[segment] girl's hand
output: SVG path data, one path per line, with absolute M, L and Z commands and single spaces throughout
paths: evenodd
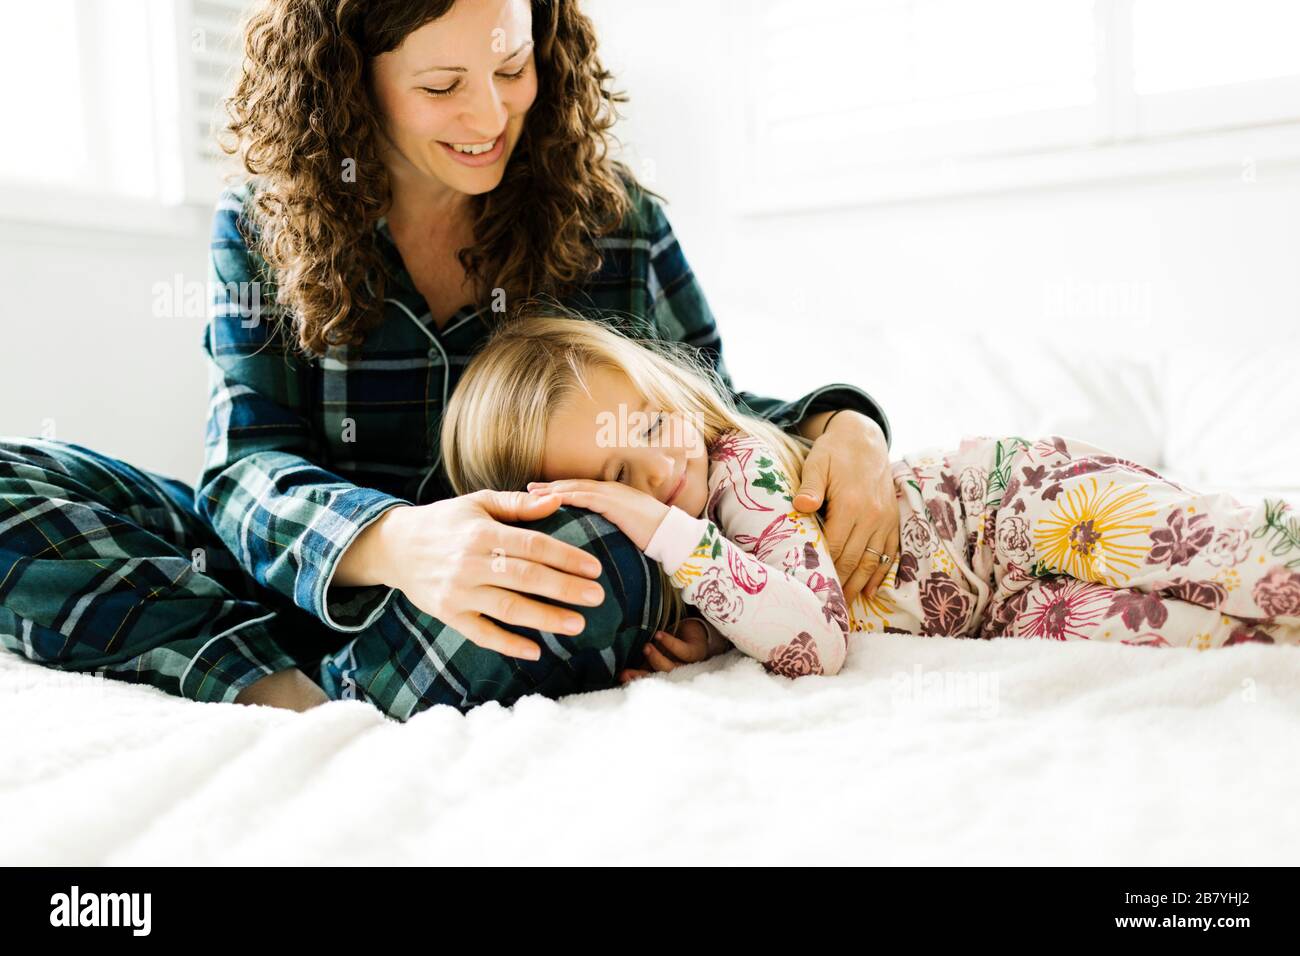
M 806 513 L 815 513 L 825 501 L 827 508 L 825 531 L 828 547 L 848 605 L 862 592 L 871 598 L 899 556 L 899 515 L 888 447 L 879 425 L 869 417 L 849 409 L 835 415 L 809 451 L 803 469 L 800 491 L 794 498 L 795 508 Z M 886 566 L 868 547 L 894 559 Z
M 506 525 L 505 521 L 534 521 L 554 512 L 561 500 L 521 493 L 485 490 L 420 506 L 403 505 L 384 513 L 353 541 L 335 569 L 331 586 L 387 585 L 401 590 L 414 606 L 460 632 L 475 645 L 513 657 L 537 660 L 541 656 L 538 644 L 487 619 L 562 635 L 579 635 L 586 624 L 582 615 L 570 608 L 559 607 L 532 599 L 531 594 L 578 606 L 600 606 L 604 599 L 600 562 L 590 553 L 538 531 Z
M 556 495 L 562 503 L 587 509 L 601 514 L 621 529 L 640 550 L 644 551 L 671 506 L 667 505 L 648 494 L 620 482 L 583 479 L 565 479 L 552 482 L 530 482 L 527 487 L 530 493 L 537 495 Z
M 645 656 L 651 669 L 640 669 L 628 668 L 619 672 L 618 679 L 622 685 L 657 672 L 668 672 L 686 664 L 697 663 L 730 649 L 730 643 L 705 620 L 698 618 L 686 618 L 678 624 L 676 636 L 664 631 L 658 631 L 654 641 L 645 646 Z

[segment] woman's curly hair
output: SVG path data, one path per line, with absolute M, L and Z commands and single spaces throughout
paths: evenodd
M 226 108 L 229 119 L 223 150 L 238 157 L 255 184 L 252 214 L 258 226 L 255 247 L 274 275 L 276 299 L 305 353 L 321 354 L 328 346 L 357 343 L 382 320 L 385 272 L 373 232 L 389 201 L 388 177 L 378 155 L 379 113 L 370 89 L 370 60 L 399 46 L 409 33 L 449 12 L 455 0 L 261 0 L 244 21 L 244 68 Z M 597 58 L 594 27 L 573 0 L 531 0 L 539 89 L 501 183 L 488 193 L 474 197 L 474 244 L 459 251 L 459 258 L 482 301 L 491 289 L 503 289 L 509 304 L 540 296 L 561 296 L 595 272 L 601 261 L 592 239 L 616 228 L 628 210 L 627 171 L 610 158 L 611 128 L 624 97 L 608 88 L 611 77 Z M 344 182 L 342 172 L 345 159 L 354 161 L 356 182 Z

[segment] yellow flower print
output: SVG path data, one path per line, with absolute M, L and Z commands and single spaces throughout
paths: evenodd
M 1051 514 L 1040 521 L 1034 529 L 1035 548 L 1051 569 L 1082 580 L 1118 587 L 1129 579 L 1129 573 L 1149 551 L 1151 523 L 1142 521 L 1159 513 L 1142 488 L 1110 482 L 1099 490 L 1097 478 L 1093 476 L 1058 499 Z
M 849 632 L 872 632 L 890 626 L 890 617 L 898 610 L 892 596 L 885 593 L 886 587 L 882 582 L 881 586 L 871 598 L 866 597 L 865 593 L 859 595 L 849 607 Z
M 794 533 L 800 536 L 812 536 L 812 543 L 815 547 L 823 542 L 823 536 L 820 522 L 812 521 L 810 515 L 793 508 L 786 516 L 794 527 Z
M 716 542 L 712 525 L 689 556 L 673 574 L 671 579 L 677 587 L 684 589 L 703 573 L 704 568 L 710 564 L 711 557 L 715 556 L 715 546 Z
M 689 558 L 673 573 L 672 580 L 677 587 L 684 588 L 688 587 L 693 580 L 699 577 L 702 572 L 701 564 Z M 698 548 L 693 554 L 692 558 L 700 556 Z
M 1226 591 L 1231 592 L 1236 590 L 1240 585 L 1240 575 L 1235 569 L 1225 569 L 1215 574 L 1213 580 L 1223 585 Z

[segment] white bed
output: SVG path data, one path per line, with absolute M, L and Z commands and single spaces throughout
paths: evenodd
M 307 714 L 183 701 L 143 688 L 46 670 L 6 652 L 0 662 L 0 863 L 173 863 L 766 862 L 1197 864 L 1294 864 L 1300 857 L 1300 647 L 1242 646 L 1203 652 L 1091 644 L 861 635 L 841 675 L 789 682 L 734 654 L 621 690 L 458 713 L 443 707 L 397 725 L 360 702 L 333 702 Z M 896 452 L 954 441 L 961 433 L 1070 434 L 1086 437 L 1207 492 L 1235 488 L 1242 498 L 1300 484 L 1300 379 L 1272 368 L 1273 357 L 1246 342 L 1233 362 L 1216 345 L 1191 345 L 1154 363 L 1126 354 L 1088 358 L 1055 335 L 1020 343 L 1015 377 L 1006 373 L 1008 342 L 969 336 L 936 351 L 895 331 L 880 338 L 886 355 L 927 355 L 934 388 L 915 388 L 915 363 L 885 361 L 874 390 L 894 419 Z M 846 370 L 808 369 L 813 384 L 856 378 Z M 983 373 L 971 363 L 987 352 Z
M 491 704 L 465 716 L 441 707 L 398 725 L 361 702 L 333 702 L 303 715 L 263 708 L 188 702 L 146 688 L 46 670 L 8 653 L 0 654 L 0 864 L 873 862 L 877 863 L 1290 864 L 1300 857 L 1300 768 L 1293 756 L 1300 717 L 1300 647 L 1243 646 L 1203 652 L 1093 644 L 860 635 L 844 672 L 834 678 L 779 679 L 736 654 L 620 689 L 552 701 L 530 697 L 509 710 Z

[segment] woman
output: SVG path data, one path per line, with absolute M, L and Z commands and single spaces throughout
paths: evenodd
M 610 686 L 618 670 L 638 664 L 664 598 L 650 564 L 614 525 L 588 512 L 509 491 L 453 496 L 437 453 L 442 410 L 463 368 L 497 321 L 533 296 L 554 300 L 589 316 L 614 314 L 643 335 L 681 341 L 702 351 L 731 390 L 714 321 L 658 203 L 607 157 L 613 103 L 590 24 L 573 2 L 512 0 L 268 0 L 246 23 L 244 71 L 230 102 L 230 132 L 250 179 L 218 202 L 210 271 L 218 294 L 204 343 L 213 377 L 205 465 L 193 507 L 188 488 L 75 446 L 30 440 L 0 447 L 0 628 L 7 646 L 45 664 L 149 682 L 194 699 L 258 702 L 301 709 L 331 698 L 364 697 L 398 720 L 438 702 L 459 706 Z M 866 392 L 841 384 L 788 403 L 740 392 L 739 400 L 775 424 L 814 439 L 798 504 L 828 510 L 828 533 L 846 591 L 875 590 L 898 544 L 885 415 Z M 699 645 L 670 644 L 691 659 Z

